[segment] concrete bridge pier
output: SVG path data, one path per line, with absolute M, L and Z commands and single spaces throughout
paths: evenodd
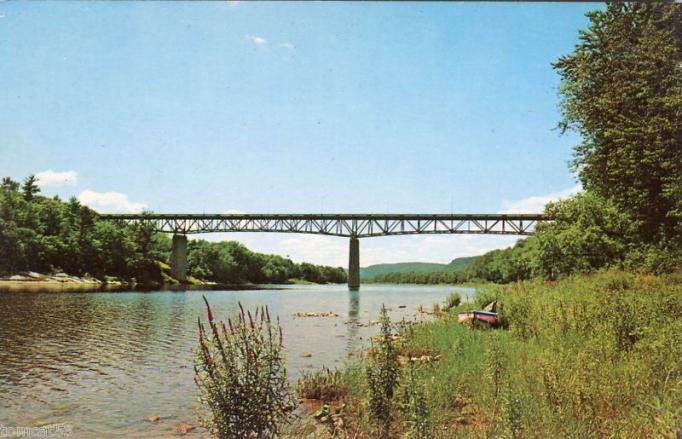
M 187 235 L 174 234 L 172 239 L 171 262 L 171 273 L 174 278 L 183 283 L 187 281 Z
M 359 239 L 353 235 L 350 239 L 349 256 L 348 281 L 348 287 L 350 291 L 358 291 L 360 287 L 360 267 L 359 244 Z

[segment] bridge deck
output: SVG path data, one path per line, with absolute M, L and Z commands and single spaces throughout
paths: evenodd
M 121 221 L 132 223 L 152 223 L 157 231 L 178 234 L 210 233 L 215 232 L 253 232 L 302 233 L 349 237 L 369 237 L 414 234 L 486 234 L 529 235 L 533 233 L 536 223 L 550 219 L 541 214 L 169 214 L 144 213 L 140 214 L 100 214 L 101 219 Z

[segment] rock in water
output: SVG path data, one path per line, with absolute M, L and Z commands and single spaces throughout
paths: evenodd
M 196 428 L 192 425 L 187 423 L 181 423 L 177 425 L 176 424 L 175 429 L 176 431 L 181 434 L 186 434 L 190 432 Z

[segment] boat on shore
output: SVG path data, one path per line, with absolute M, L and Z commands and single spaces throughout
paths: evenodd
M 498 318 L 496 312 L 479 310 L 475 310 L 473 311 L 466 311 L 458 313 L 458 319 L 459 323 L 463 323 L 469 321 L 480 321 L 485 322 L 491 325 L 498 325 Z
M 461 323 L 472 321 L 472 322 L 479 321 L 487 323 L 491 325 L 491 326 L 495 326 L 499 324 L 498 315 L 496 311 L 496 307 L 497 301 L 492 301 L 485 306 L 483 310 L 462 311 L 458 315 L 458 322 Z

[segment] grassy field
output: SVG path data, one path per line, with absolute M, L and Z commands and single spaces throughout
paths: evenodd
M 478 297 L 480 302 L 497 295 L 499 299 L 499 311 L 506 327 L 498 329 L 476 329 L 456 323 L 456 313 L 473 305 L 464 304 L 432 322 L 403 327 L 395 343 L 401 355 L 400 385 L 394 395 L 392 422 L 389 437 L 576 437 L 603 437 L 626 438 L 675 437 L 682 428 L 682 272 L 658 277 L 640 276 L 623 272 L 606 272 L 549 283 L 538 281 L 524 282 L 481 290 Z M 331 406 L 337 407 L 333 425 L 327 431 L 339 437 L 378 437 L 369 409 L 369 391 L 365 371 L 369 355 L 361 363 L 345 371 L 343 381 L 342 399 Z M 415 424 L 415 413 L 425 422 L 421 427 Z

